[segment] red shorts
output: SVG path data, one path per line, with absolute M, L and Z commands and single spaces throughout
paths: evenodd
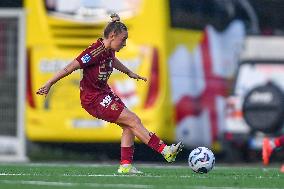
M 101 94 L 97 97 L 94 103 L 87 104 L 83 104 L 82 102 L 82 107 L 91 115 L 97 118 L 110 122 L 114 123 L 118 118 L 122 111 L 125 107 L 125 105 L 118 96 L 117 96 L 112 92 L 110 91 L 109 93 Z

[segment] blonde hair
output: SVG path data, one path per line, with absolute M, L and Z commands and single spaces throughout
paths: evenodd
M 110 15 L 111 19 L 111 23 L 110 21 L 106 27 L 105 26 L 104 33 L 104 37 L 107 38 L 108 38 L 108 37 L 111 32 L 115 32 L 113 33 L 118 34 L 122 32 L 122 31 L 126 31 L 128 30 L 125 24 L 120 21 L 120 18 L 118 14 L 117 13 L 113 13 Z

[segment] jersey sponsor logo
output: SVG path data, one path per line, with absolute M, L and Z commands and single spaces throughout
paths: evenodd
M 84 63 L 88 63 L 91 59 L 91 56 L 89 54 L 85 54 L 85 55 L 81 57 L 81 61 Z
M 99 69 L 98 80 L 107 81 L 110 76 L 112 72 L 112 60 L 110 60 L 108 64 L 109 64 L 108 67 L 106 62 L 105 60 L 103 64 L 99 66 Z
M 101 104 L 102 106 L 107 108 L 112 101 L 112 98 L 108 95 L 104 97 L 104 99 L 100 102 L 100 106 Z

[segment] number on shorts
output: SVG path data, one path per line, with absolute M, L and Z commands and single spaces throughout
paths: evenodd
M 108 107 L 108 106 L 112 101 L 111 97 L 108 95 L 106 96 L 105 97 L 102 101 L 102 102 L 99 103 L 104 107 Z

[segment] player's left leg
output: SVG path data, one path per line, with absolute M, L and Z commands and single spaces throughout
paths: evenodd
M 276 148 L 284 146 L 284 135 L 281 136 L 276 138 L 275 138 L 273 142 L 274 142 Z

